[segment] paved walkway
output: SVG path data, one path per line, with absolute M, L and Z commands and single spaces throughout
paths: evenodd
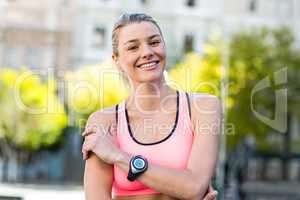
M 65 200 L 69 199 L 76 200 L 84 200 L 84 196 L 83 189 L 81 186 L 68 186 L 60 185 L 56 186 L 36 185 L 25 185 L 15 184 L 17 185 L 4 184 L 0 183 L 0 199 L 6 199 L 3 197 L 19 197 L 23 200 Z
M 246 196 L 259 197 L 263 197 L 274 200 L 280 199 L 281 200 L 289 199 L 287 200 L 300 200 L 300 183 L 298 182 L 248 182 L 242 185 L 242 189 L 245 193 Z

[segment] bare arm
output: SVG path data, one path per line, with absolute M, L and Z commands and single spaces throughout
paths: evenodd
M 92 153 L 86 161 L 84 175 L 84 185 L 85 199 L 88 200 L 111 200 L 111 192 L 113 176 L 113 171 L 112 165 L 107 164 L 97 157 L 95 154 Z
M 163 167 L 149 163 L 148 170 L 138 178 L 138 180 L 149 187 L 153 188 L 157 191 L 176 198 L 193 200 L 196 199 L 203 199 L 208 188 L 215 169 L 218 157 L 219 137 L 219 130 L 221 117 L 220 112 L 221 112 L 220 103 L 216 97 L 210 96 L 195 98 L 193 110 L 194 119 L 192 120 L 195 127 L 195 138 L 191 152 L 187 168 L 186 170 L 177 170 Z M 124 153 L 122 157 L 115 161 L 116 165 L 126 172 L 128 172 L 130 156 Z
M 92 152 L 90 152 L 85 164 L 84 179 L 84 184 L 85 200 L 111 200 L 112 192 L 113 170 L 113 165 L 107 163 L 102 160 Z M 97 126 L 97 127 L 101 126 L 101 129 L 106 130 L 110 127 L 113 122 L 115 114 L 112 110 L 106 110 L 105 113 L 103 111 L 99 111 L 91 115 L 88 120 L 86 126 Z

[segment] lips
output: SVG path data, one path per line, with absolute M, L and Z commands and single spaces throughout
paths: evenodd
M 138 65 L 136 66 L 139 68 L 150 68 L 159 63 L 159 61 L 153 61 L 145 63 Z

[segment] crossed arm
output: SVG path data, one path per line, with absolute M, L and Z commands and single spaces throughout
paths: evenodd
M 144 184 L 162 193 L 179 199 L 196 200 L 203 199 L 208 188 L 215 169 L 218 157 L 220 124 L 221 120 L 221 108 L 219 100 L 213 96 L 205 96 L 201 97 L 195 97 L 192 102 L 192 109 L 193 122 L 195 129 L 195 136 L 187 168 L 186 170 L 177 170 L 163 167 L 149 163 L 148 170 L 137 179 Z M 112 162 L 126 172 L 128 171 L 130 156 L 121 151 L 120 155 Z

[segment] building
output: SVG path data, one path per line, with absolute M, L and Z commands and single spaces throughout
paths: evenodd
M 43 0 L 39 1 L 27 0 L 0 0 L 0 66 L 17 67 L 21 65 L 27 65 L 34 68 L 52 67 L 62 69 L 76 68 L 83 65 L 101 62 L 111 56 L 111 35 L 113 24 L 120 15 L 125 12 L 144 12 L 153 16 L 161 26 L 167 44 L 168 58 L 168 67 L 172 66 L 177 61 L 181 59 L 184 52 L 195 50 L 201 54 L 203 43 L 215 33 L 219 33 L 224 38 L 229 38 L 232 33 L 245 29 L 264 26 L 273 27 L 284 25 L 290 26 L 297 39 L 296 45 L 300 47 L 300 20 L 300 2 L 296 0 L 178 0 L 166 0 L 162 1 L 156 0 L 91 0 L 87 1 L 81 0 Z
M 90 0 L 88 1 L 78 0 L 77 21 L 73 37 L 74 43 L 72 55 L 72 66 L 78 66 L 98 62 L 111 56 L 111 33 L 113 24 L 120 15 L 124 12 L 144 12 L 149 14 L 157 20 L 161 27 L 167 44 L 168 58 L 169 67 L 171 66 L 182 57 L 183 53 L 190 50 L 195 50 L 201 53 L 203 43 L 215 33 L 219 33 L 221 37 L 228 38 L 235 32 L 241 30 L 264 26 L 269 27 L 278 27 L 282 25 L 287 25 L 293 30 L 297 40 L 297 46 L 300 46 L 300 20 L 300 2 L 297 0 L 207 0 L 167 0 L 163 1 L 155 0 Z
M 183 52 L 194 49 L 201 52 L 201 45 L 206 37 L 208 37 L 209 31 L 216 27 L 220 24 L 218 17 L 221 9 L 220 0 L 212 0 L 212 5 L 206 5 L 203 7 L 198 7 L 195 5 L 188 5 L 190 2 L 181 1 L 177 0 L 173 1 L 143 0 L 126 0 L 122 1 L 114 0 L 92 0 L 88 1 L 78 1 L 78 20 L 77 20 L 74 43 L 73 62 L 74 66 L 78 66 L 99 61 L 111 56 L 111 34 L 114 23 L 119 16 L 125 12 L 144 12 L 149 14 L 157 20 L 163 32 L 167 45 L 169 67 L 181 57 Z M 172 4 L 172 9 L 166 9 Z
M 71 42 L 71 33 L 73 22 L 74 8 L 74 1 L 70 0 L 42 0 L 38 1 L 30 0 L 0 0 L 0 66 L 7 67 L 18 68 L 24 65 L 30 68 L 44 68 L 49 67 L 57 69 L 63 69 L 69 67 Z

